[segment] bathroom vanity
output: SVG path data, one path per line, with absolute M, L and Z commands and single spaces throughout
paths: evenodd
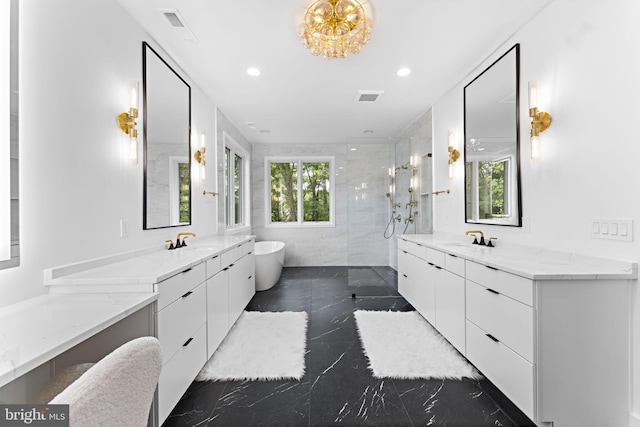
M 534 248 L 506 244 L 495 247 L 478 246 L 456 236 L 434 234 L 430 235 L 403 235 L 398 238 L 398 291 L 454 346 L 535 423 L 554 427 L 584 425 L 627 425 L 629 417 L 629 281 L 637 277 L 637 263 L 608 260 Z
M 166 419 L 175 405 L 226 335 L 255 293 L 255 279 L 254 236 L 219 236 L 206 239 L 190 239 L 188 247 L 172 250 L 153 249 L 90 261 L 83 263 L 55 268 L 45 271 L 45 283 L 49 286 L 51 294 L 128 293 L 157 296 L 151 321 L 153 330 L 162 345 L 163 367 L 159 380 L 154 424 L 159 425 Z

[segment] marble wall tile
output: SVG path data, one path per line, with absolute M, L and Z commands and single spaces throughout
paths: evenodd
M 388 242 L 382 237 L 388 209 L 388 201 L 385 196 L 389 163 L 389 143 L 351 145 L 341 144 L 314 145 L 304 144 L 254 144 L 252 154 L 252 224 L 257 240 L 280 240 L 286 243 L 285 266 L 388 265 Z M 335 160 L 335 227 L 266 227 L 265 158 L 268 156 L 333 156 Z

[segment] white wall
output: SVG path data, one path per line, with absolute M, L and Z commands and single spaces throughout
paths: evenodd
M 202 189 L 198 180 L 193 184 L 192 226 L 148 231 L 142 231 L 142 134 L 139 141 L 140 164 L 133 168 L 125 158 L 127 139 L 116 126 L 116 116 L 128 108 L 131 79 L 142 81 L 142 41 L 147 40 L 163 56 L 162 51 L 129 17 L 114 0 L 59 0 L 55 1 L 21 0 L 20 5 L 20 162 L 21 266 L 0 272 L 0 307 L 47 292 L 43 282 L 43 269 L 160 244 L 180 231 L 195 231 L 199 236 L 217 233 L 216 203 L 207 203 L 201 195 Z M 202 129 L 214 134 L 215 108 L 194 83 L 183 74 L 192 87 L 192 132 L 196 136 Z M 120 219 L 128 221 L 129 236 L 125 238 L 120 237 Z M 214 178 L 215 162 L 210 162 L 210 176 Z M 138 128 L 141 134 L 143 121 L 140 117 Z
M 488 58 L 478 70 L 471 70 L 467 80 L 462 82 L 434 105 L 434 123 L 435 187 L 451 187 L 452 194 L 435 199 L 435 230 L 461 234 L 472 226 L 464 223 L 464 162 L 457 162 L 454 181 L 449 181 L 447 171 L 447 130 L 460 129 L 459 142 L 461 147 L 463 124 L 463 86 L 515 43 L 521 43 L 521 151 L 523 214 L 530 227 L 520 228 L 481 226 L 485 233 L 499 238 L 498 244 L 518 243 L 604 257 L 638 261 L 640 253 L 640 169 L 637 165 L 640 153 L 636 127 L 640 116 L 640 106 L 637 102 L 640 91 L 640 25 L 640 3 L 635 0 L 617 0 L 609 2 L 574 0 L 555 0 L 551 5 Z M 542 157 L 537 165 L 532 165 L 529 158 L 527 83 L 530 79 L 538 82 L 540 108 L 553 116 L 552 126 L 541 135 Z M 631 292 L 632 407 L 635 414 L 640 414 L 640 295 L 634 280 Z M 622 242 L 590 238 L 590 219 L 594 217 L 634 219 L 635 237 L 634 242 Z

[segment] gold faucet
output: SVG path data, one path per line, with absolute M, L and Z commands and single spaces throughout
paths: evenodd
M 470 230 L 465 232 L 465 235 L 469 235 L 469 234 L 473 235 L 475 239 L 474 238 L 473 244 L 478 244 L 484 246 L 486 245 L 484 238 L 484 233 L 480 230 Z M 481 237 L 480 242 L 478 242 L 476 234 L 480 234 Z
M 188 236 L 196 237 L 196 234 L 192 232 L 181 232 L 177 234 L 175 248 L 178 248 L 187 246 L 185 240 Z M 182 242 L 181 244 L 180 239 L 183 235 L 184 236 Z

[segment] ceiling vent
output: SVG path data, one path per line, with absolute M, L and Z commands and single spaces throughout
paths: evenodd
M 195 36 L 186 24 L 186 22 L 180 14 L 177 9 L 157 9 L 167 20 L 172 27 L 178 33 L 183 40 L 193 42 L 198 42 Z
M 373 103 L 377 102 L 379 98 L 383 93 L 385 91 L 377 90 L 359 90 L 356 95 L 354 102 L 361 103 Z

